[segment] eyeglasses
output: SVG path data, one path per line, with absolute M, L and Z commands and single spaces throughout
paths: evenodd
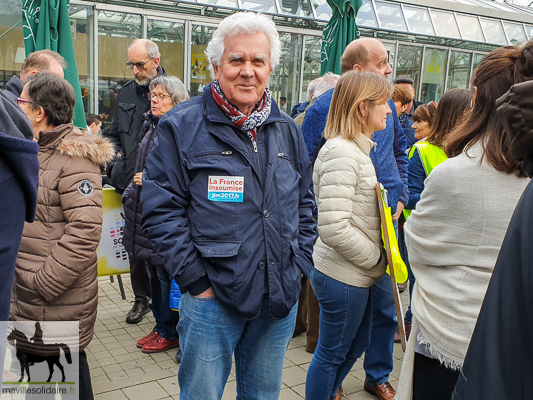
M 143 62 L 132 63 L 128 61 L 126 64 L 129 69 L 133 69 L 134 66 L 138 68 L 136 69 L 143 70 L 144 70 L 145 65 L 149 62 L 155 58 L 153 57 L 148 60 L 149 61 Z
M 173 97 L 171 95 L 157 94 L 149 94 L 148 97 L 150 101 L 154 99 L 155 98 L 157 98 L 158 101 L 164 101 L 165 97 L 169 97 L 169 98 Z
M 33 104 L 33 102 L 25 99 L 23 99 L 19 97 L 17 99 L 17 103 L 20 107 L 21 105 L 21 104 L 25 103 L 29 104 Z

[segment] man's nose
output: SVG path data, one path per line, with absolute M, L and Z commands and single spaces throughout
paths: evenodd
M 240 74 L 241 76 L 246 78 L 250 78 L 253 76 L 254 72 L 251 62 L 245 62 L 241 69 Z

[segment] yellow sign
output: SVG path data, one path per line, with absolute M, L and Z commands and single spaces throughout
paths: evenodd
M 116 275 L 129 273 L 129 266 L 128 255 L 122 243 L 125 222 L 122 203 L 122 196 L 115 192 L 113 188 L 103 188 L 103 222 L 101 239 L 97 250 L 98 260 L 98 275 L 103 276 Z
M 191 75 L 193 79 L 206 80 L 206 75 L 207 63 L 205 55 L 202 53 L 193 53 L 192 58 Z

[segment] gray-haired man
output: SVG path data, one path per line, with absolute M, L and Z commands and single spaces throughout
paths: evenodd
M 137 155 L 137 149 L 143 137 L 143 114 L 150 110 L 149 89 L 149 84 L 155 77 L 167 74 L 159 64 L 160 56 L 158 46 L 150 40 L 144 39 L 135 39 L 128 48 L 128 60 L 127 64 L 134 74 L 134 79 L 124 85 L 118 93 L 111 128 L 102 133 L 115 144 L 116 158 L 107 166 L 107 174 L 116 192 L 122 194 L 133 178 Z M 150 290 L 149 278 L 145 262 L 135 259 L 130 259 L 130 270 L 132 286 L 135 297 L 135 302 L 132 309 L 127 313 L 126 323 L 138 323 L 149 310 Z

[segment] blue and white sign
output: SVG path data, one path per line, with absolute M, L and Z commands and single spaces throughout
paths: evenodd
M 212 201 L 229 202 L 243 202 L 244 188 L 244 177 L 240 176 L 209 176 L 208 189 L 208 199 Z

